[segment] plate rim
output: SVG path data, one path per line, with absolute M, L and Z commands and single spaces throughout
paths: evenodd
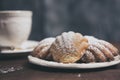
M 54 68 L 58 68 L 71 69 L 87 69 L 100 68 L 112 66 L 120 63 L 120 57 L 119 55 L 119 60 L 115 60 L 110 62 L 106 62 L 92 63 L 71 63 L 67 64 L 55 62 L 53 61 L 49 61 L 37 58 L 38 57 L 34 57 L 30 55 L 28 55 L 28 60 L 30 63 L 42 66 Z
M 7 54 L 20 53 L 24 53 L 33 51 L 34 47 L 33 48 L 29 48 L 18 50 L 9 50 L 1 51 L 0 54 Z M 29 40 L 25 41 L 26 43 L 29 42 L 30 43 L 31 42 L 36 44 L 40 42 L 38 41 L 32 40 Z M 24 42 L 23 41 L 23 43 L 24 43 Z

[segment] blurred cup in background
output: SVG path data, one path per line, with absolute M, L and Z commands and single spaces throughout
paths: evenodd
M 29 36 L 31 31 L 32 17 L 32 11 L 18 10 L 13 10 L 9 11 L 0 11 L 0 46 L 10 46 L 19 47 L 23 42 L 27 40 Z

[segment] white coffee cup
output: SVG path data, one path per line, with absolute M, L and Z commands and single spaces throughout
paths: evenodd
M 0 11 L 0 46 L 10 46 L 19 47 L 23 42 L 27 40 L 29 36 L 31 31 L 32 17 L 32 13 L 31 11 L 17 10 L 13 10 L 11 11 Z

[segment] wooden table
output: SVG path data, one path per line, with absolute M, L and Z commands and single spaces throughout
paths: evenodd
M 104 68 L 94 69 L 89 69 L 85 70 L 79 69 L 59 69 L 44 67 L 31 64 L 28 61 L 27 56 L 16 57 L 14 56 L 8 58 L 4 58 L 7 56 L 3 55 L 1 56 L 0 63 L 0 80 L 119 80 L 120 78 L 120 64 L 113 66 Z M 116 46 L 120 49 L 120 45 L 117 44 Z

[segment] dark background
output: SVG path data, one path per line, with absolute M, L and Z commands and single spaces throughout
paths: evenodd
M 32 31 L 29 39 L 36 40 L 40 40 L 47 37 L 53 37 L 65 31 L 72 31 L 79 32 L 85 35 L 92 35 L 105 40 L 113 42 L 120 42 L 120 4 L 120 0 L 0 0 L 0 10 L 29 10 L 33 11 L 33 18 Z

